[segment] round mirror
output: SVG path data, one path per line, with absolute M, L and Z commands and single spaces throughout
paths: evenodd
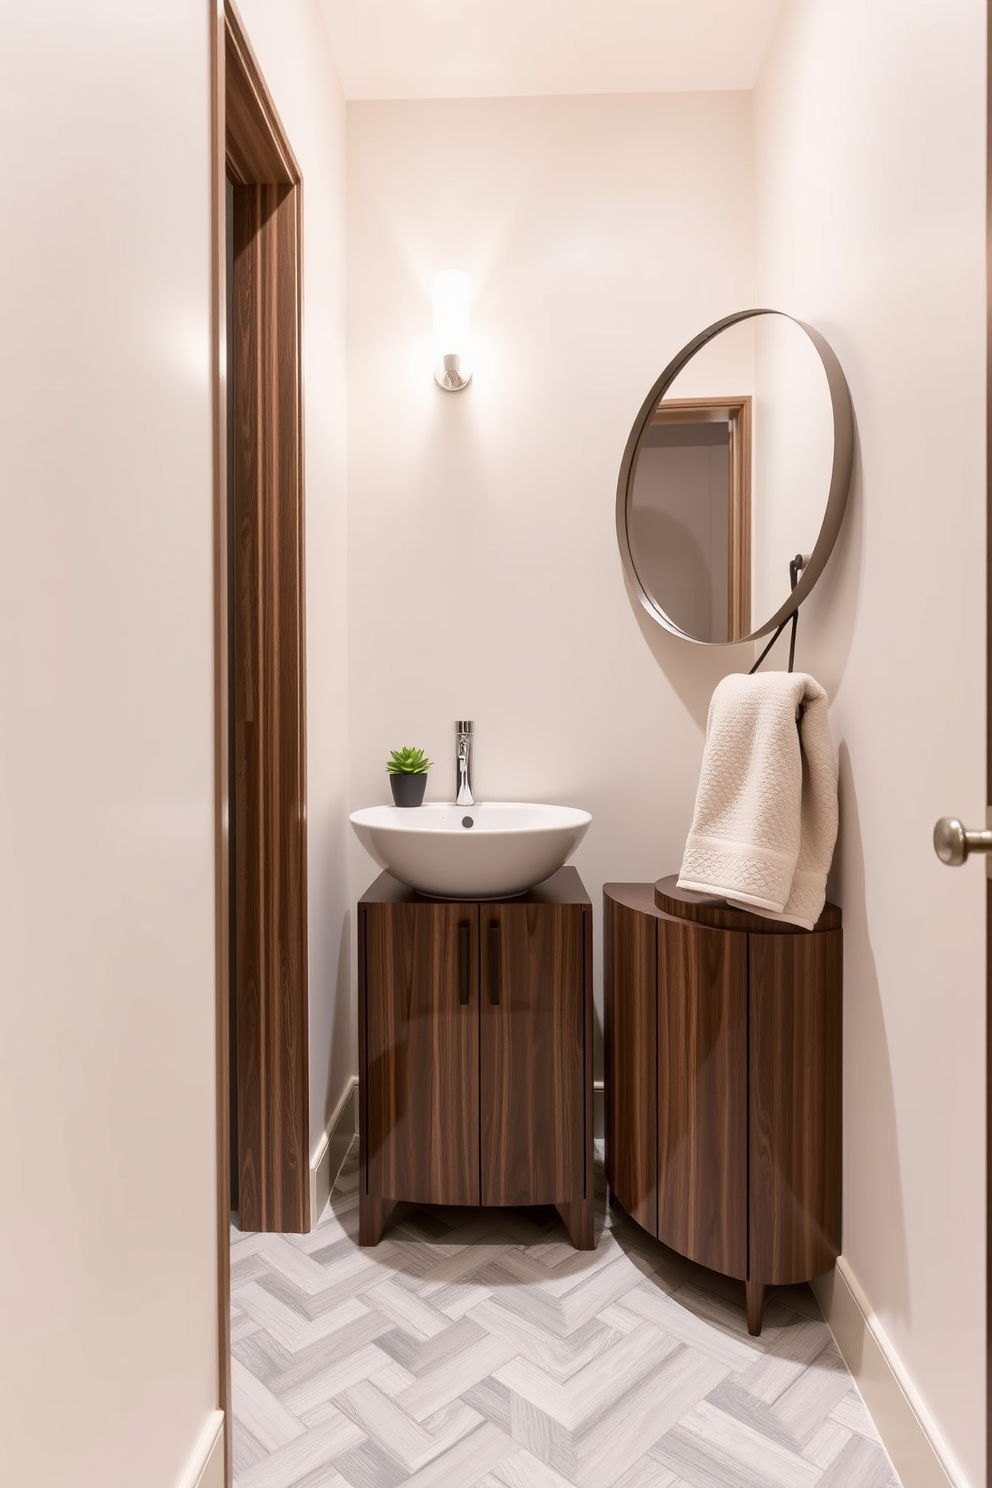
M 706 645 L 755 639 L 782 625 L 811 591 L 833 547 L 849 494 L 853 452 L 853 425 L 848 387 L 835 355 L 819 333 L 782 312 L 756 308 L 731 315 L 704 330 L 671 361 L 645 399 L 629 437 L 620 472 L 616 511 L 619 548 L 628 577 L 647 613 L 671 632 Z

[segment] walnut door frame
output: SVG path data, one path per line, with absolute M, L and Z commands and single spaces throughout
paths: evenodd
M 730 398 L 662 399 L 652 413 L 651 424 L 661 426 L 700 423 L 726 423 L 729 432 L 728 513 L 728 639 L 731 641 L 749 635 L 751 625 L 751 396 L 744 395 Z
M 214 599 L 219 1404 L 226 1416 L 226 1483 L 232 1482 L 230 1359 L 230 1043 L 237 1037 L 239 1196 L 243 1228 L 301 1233 L 310 1226 L 308 1023 L 303 427 L 301 311 L 302 177 L 238 15 L 230 0 L 211 0 L 211 193 Z M 233 182 L 235 232 L 234 313 L 228 325 L 226 202 L 227 177 Z M 233 465 L 235 546 L 232 597 L 228 581 L 228 464 Z M 233 369 L 234 434 L 228 449 L 228 345 Z M 231 1027 L 229 995 L 231 974 L 237 979 L 236 1028 Z M 234 725 L 229 717 L 229 659 L 233 669 Z
M 236 12 L 228 2 L 225 6 L 226 171 L 233 183 L 234 277 L 228 355 L 233 377 L 234 588 L 233 768 L 235 968 L 237 1022 L 239 1207 L 243 1229 L 306 1232 L 310 1222 L 308 1072 L 307 902 L 303 460 L 301 323 L 302 177 Z

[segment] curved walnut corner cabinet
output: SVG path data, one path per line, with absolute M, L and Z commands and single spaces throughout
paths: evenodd
M 716 1271 L 744 1281 L 749 1332 L 760 1333 L 765 1287 L 807 1281 L 830 1269 L 840 1251 L 841 1191 L 842 933 L 840 910 L 828 903 L 812 933 L 727 906 L 723 901 L 679 890 L 673 876 L 655 884 L 608 884 L 604 889 L 607 1182 L 611 1196 L 643 1227 L 672 1249 Z
M 383 872 L 358 903 L 360 1120 L 359 1236 L 361 1245 L 376 1245 L 397 1201 L 447 1205 L 555 1205 L 576 1248 L 593 1249 L 592 1032 L 592 906 L 575 869 L 567 866 L 525 894 L 503 901 L 432 901 Z

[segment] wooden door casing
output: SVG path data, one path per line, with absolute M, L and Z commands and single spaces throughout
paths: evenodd
M 479 1205 L 479 1062 L 478 913 L 476 906 L 447 903 L 372 903 L 361 907 L 364 977 L 365 1105 L 364 1179 L 369 1196 L 450 1205 Z
M 233 188 L 232 314 L 225 334 L 232 407 L 229 465 L 233 475 L 232 602 L 221 623 L 229 624 L 233 694 L 230 743 L 234 780 L 229 807 L 234 823 L 232 869 L 240 1223 L 245 1229 L 302 1233 L 310 1228 L 309 1056 L 307 886 L 305 595 L 301 310 L 303 179 L 237 14 L 228 2 L 224 7 L 225 166 Z
M 481 1181 L 482 1203 L 490 1205 L 561 1204 L 583 1194 L 585 1138 L 585 1068 L 583 908 L 577 904 L 500 903 L 480 906 L 480 1037 Z

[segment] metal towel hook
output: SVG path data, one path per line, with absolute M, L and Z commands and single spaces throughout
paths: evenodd
M 793 592 L 797 585 L 800 573 L 809 561 L 809 555 L 797 554 L 789 563 L 790 584 Z M 753 675 L 758 669 L 790 620 L 788 619 L 780 624 L 757 659 L 749 670 L 748 675 Z M 791 673 L 794 669 L 795 646 L 799 613 L 799 605 L 791 615 L 791 632 L 788 665 L 787 671 Z

